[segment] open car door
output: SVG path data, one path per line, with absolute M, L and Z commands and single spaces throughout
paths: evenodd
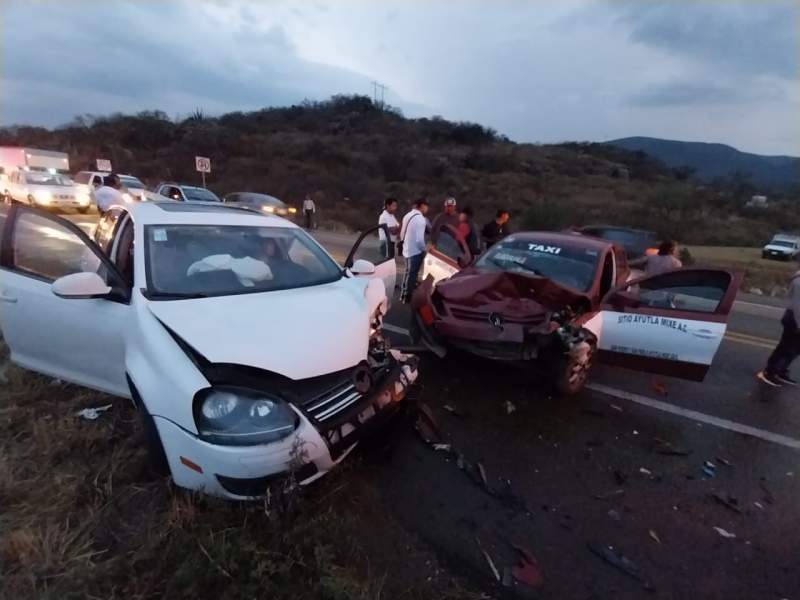
M 345 268 L 351 269 L 357 260 L 366 260 L 373 264 L 375 269 L 373 274 L 367 275 L 371 278 L 379 278 L 383 280 L 385 286 L 387 299 L 390 305 L 394 294 L 397 270 L 395 259 L 395 245 L 391 243 L 386 244 L 377 237 L 377 231 L 383 230 L 386 239 L 390 239 L 387 225 L 380 225 L 362 232 L 352 248 L 344 264 Z
M 434 284 L 441 280 L 450 278 L 463 268 L 471 264 L 473 257 L 466 243 L 456 229 L 449 225 L 443 225 L 440 230 L 436 233 L 434 241 L 426 254 L 423 264 L 422 281 L 426 281 L 431 276 Z
M 599 312 L 585 325 L 598 336 L 598 360 L 607 364 L 697 381 L 703 380 L 724 337 L 728 319 L 741 279 L 740 275 L 722 270 L 689 268 L 664 273 L 632 281 L 612 291 L 604 298 Z

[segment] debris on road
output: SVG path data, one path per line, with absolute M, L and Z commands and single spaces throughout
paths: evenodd
M 516 406 L 510 401 L 506 400 L 504 404 L 505 411 L 507 415 L 509 415 L 516 411 Z
M 775 498 L 773 494 L 768 487 L 764 478 L 762 478 L 759 483 L 760 488 L 764 494 L 763 499 L 767 504 L 774 504 Z
M 448 404 L 443 405 L 444 410 L 453 415 L 460 418 L 466 418 L 467 415 L 459 409 Z
M 755 507 L 763 511 L 764 507 L 760 502 L 756 501 L 753 503 Z
M 518 564 L 510 569 L 510 573 L 514 580 L 531 588 L 539 588 L 543 583 L 543 575 L 537 559 L 528 549 L 516 544 L 512 544 L 512 546 L 519 556 L 518 560 Z
M 716 465 L 710 461 L 705 461 L 702 468 L 702 471 L 705 476 L 710 479 L 716 477 Z
M 718 493 L 713 493 L 709 495 L 718 503 L 724 506 L 730 510 L 738 514 L 742 514 L 742 512 L 738 505 L 738 500 L 730 496 L 725 497 Z
M 616 551 L 613 546 L 608 546 L 590 542 L 588 545 L 589 550 L 594 554 L 631 577 L 643 583 L 645 589 L 652 590 L 653 586 L 645 577 L 638 566 L 624 555 Z
M 414 426 L 415 429 L 426 444 L 431 445 L 441 443 L 442 439 L 441 429 L 429 406 L 420 402 L 417 406 L 417 418 Z
M 649 530 L 649 535 L 654 541 L 660 545 L 663 543 L 657 533 L 653 530 L 651 530 L 653 529 Z
M 692 452 L 675 446 L 669 441 L 657 437 L 653 438 L 654 444 L 653 451 L 659 454 L 671 456 L 687 456 Z
M 622 518 L 620 514 L 617 510 L 613 509 L 612 509 L 608 511 L 607 515 L 614 521 L 618 523 L 621 522 Z
M 76 413 L 76 416 L 80 417 L 86 420 L 95 420 L 100 417 L 102 413 L 103 413 L 112 407 L 112 404 L 102 406 L 98 407 L 86 408 L 81 410 Z
M 658 395 L 663 396 L 668 396 L 668 391 L 666 385 L 662 382 L 654 378 L 651 382 L 651 387 Z
M 619 412 L 624 412 L 623 408 L 619 406 L 614 404 L 610 404 L 609 407 Z
M 639 470 L 640 473 L 651 477 L 652 473 L 649 469 L 642 467 Z
M 438 444 L 433 444 L 433 449 L 437 451 L 443 451 L 448 453 L 451 452 L 451 444 L 437 443 Z
M 479 548 L 486 560 L 497 582 L 501 582 L 501 577 L 499 572 L 494 562 L 491 557 L 481 544 L 480 539 L 476 537 L 476 541 Z
M 721 536 L 727 539 L 735 539 L 736 535 L 735 534 L 724 529 L 716 526 L 712 528 Z
M 624 495 L 625 491 L 622 489 L 617 489 L 606 493 L 593 495 L 596 500 L 604 500 L 618 497 Z
M 717 457 L 716 459 L 718 463 L 724 465 L 722 466 L 731 467 L 733 466 L 731 462 L 721 457 Z

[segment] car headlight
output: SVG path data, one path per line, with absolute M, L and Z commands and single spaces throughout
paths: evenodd
M 286 402 L 278 398 L 258 391 L 230 386 L 221 386 L 203 390 L 194 397 L 194 417 L 201 439 L 214 444 L 239 446 L 265 444 L 285 438 L 295 430 L 299 423 L 299 418 Z
M 275 212 L 275 208 L 272 206 L 262 206 L 262 211 L 270 213 L 274 213 Z
M 47 190 L 37 190 L 33 192 L 35 200 L 42 203 L 49 203 L 52 199 L 52 193 Z
M 88 193 L 80 192 L 75 196 L 80 204 L 84 205 L 88 205 L 91 201 L 91 199 Z
M 288 210 L 289 213 L 294 214 L 297 212 L 297 209 L 293 207 L 289 207 Z

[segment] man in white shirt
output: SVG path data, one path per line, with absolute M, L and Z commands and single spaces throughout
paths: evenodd
M 398 203 L 395 198 L 391 197 L 385 200 L 384 211 L 380 214 L 378 221 L 378 225 L 385 225 L 389 233 L 388 240 L 386 234 L 383 228 L 379 229 L 379 238 L 381 242 L 381 249 L 385 258 L 393 257 L 395 253 L 389 251 L 397 242 L 400 229 L 400 225 L 395 216 L 398 207 Z
M 419 274 L 426 251 L 425 233 L 427 228 L 427 220 L 425 216 L 429 207 L 427 199 L 421 198 L 415 202 L 415 208 L 403 217 L 400 235 L 400 240 L 403 246 L 403 255 L 406 261 L 406 269 L 399 300 L 403 303 L 409 303 L 416 287 Z
M 315 204 L 309 192 L 305 197 L 302 208 L 305 216 L 305 225 L 306 229 L 312 229 L 313 221 L 313 217 L 315 213 Z
M 94 193 L 95 201 L 98 211 L 102 216 L 108 211 L 111 206 L 124 204 L 124 200 L 120 191 L 121 185 L 121 181 L 116 173 L 110 173 L 104 177 L 104 184 L 100 187 L 96 189 Z

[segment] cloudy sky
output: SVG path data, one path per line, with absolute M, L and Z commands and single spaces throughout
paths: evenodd
M 520 141 L 604 140 L 634 135 L 728 143 L 748 152 L 800 155 L 800 0 L 672 0 L 667 2 L 624 0 L 482 0 L 263 1 L 165 0 L 4 0 L 0 23 L 0 124 L 27 123 L 59 126 L 76 115 L 160 109 L 174 117 L 201 108 L 208 114 L 294 103 L 306 98 L 322 99 L 336 93 L 372 94 L 373 79 L 387 85 L 386 101 L 412 116 L 441 115 L 449 119 L 478 121 Z

